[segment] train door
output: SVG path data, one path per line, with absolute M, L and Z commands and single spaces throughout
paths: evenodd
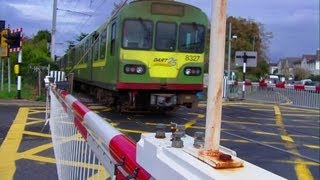
M 116 20 L 115 20 L 111 22 L 110 33 L 109 38 L 109 42 L 110 46 L 108 48 L 109 56 L 108 61 L 108 65 L 110 65 L 111 66 L 110 71 L 111 69 L 111 74 L 112 83 L 117 83 L 119 74 L 118 69 L 119 64 L 119 60 L 116 58 L 118 57 L 117 54 L 118 49 L 117 48 L 117 44 L 120 42 L 117 42 L 117 24 Z

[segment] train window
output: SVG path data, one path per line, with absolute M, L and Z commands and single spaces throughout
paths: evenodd
M 99 39 L 97 38 L 101 38 L 99 36 L 95 36 L 94 38 L 93 47 L 93 58 L 95 61 L 98 60 L 99 46 Z
M 158 22 L 156 26 L 156 42 L 155 47 L 157 50 L 174 51 L 176 47 L 176 41 L 177 27 L 175 23 Z
M 141 18 L 137 20 L 125 20 L 123 28 L 123 32 L 122 47 L 126 49 L 151 49 L 152 47 L 152 41 L 153 33 L 152 35 L 153 29 L 153 25 L 151 21 L 143 20 Z
M 105 57 L 106 45 L 107 33 L 107 29 L 106 29 L 101 33 L 100 38 L 100 59 L 104 59 Z
M 113 23 L 111 29 L 111 38 L 110 53 L 112 55 L 114 55 L 115 51 L 115 47 L 116 33 L 116 23 Z
M 190 24 L 182 24 L 180 25 L 179 36 L 179 50 L 185 52 L 189 52 L 202 53 L 204 50 L 205 33 L 205 29 L 204 26 L 196 24 L 197 23 L 194 23 Z

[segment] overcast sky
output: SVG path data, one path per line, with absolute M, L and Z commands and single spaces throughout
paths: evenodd
M 319 0 L 228 0 L 227 14 L 233 16 L 253 19 L 264 24 L 266 31 L 272 32 L 274 36 L 270 44 L 269 55 L 272 61 L 276 61 L 280 58 L 286 57 L 299 56 L 303 54 L 314 54 L 316 50 L 320 47 L 319 26 Z M 113 7 L 113 2 L 119 2 L 119 0 L 58 0 L 58 8 L 57 25 L 57 54 L 60 55 L 64 52 L 68 40 L 74 40 L 76 36 L 83 32 L 91 32 L 108 19 L 110 12 L 110 7 Z M 6 25 L 10 24 L 10 28 L 15 28 L 22 27 L 26 36 L 31 36 L 37 33 L 38 30 L 45 29 L 51 30 L 52 12 L 52 8 L 53 0 L 1 0 L 0 13 L 0 20 L 6 20 Z M 211 16 L 211 0 L 179 0 L 194 5 L 202 9 L 209 16 Z M 62 10 L 70 10 L 82 13 L 71 13 Z

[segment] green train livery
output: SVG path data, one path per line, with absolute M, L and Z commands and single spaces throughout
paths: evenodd
M 114 14 L 110 20 L 102 25 L 95 31 L 91 33 L 80 42 L 68 51 L 59 61 L 61 70 L 74 73 L 74 82 L 75 88 L 79 88 L 94 96 L 101 101 L 120 111 L 143 110 L 170 111 L 174 110 L 180 106 L 185 106 L 190 108 L 198 106 L 196 93 L 202 91 L 203 87 L 203 75 L 205 40 L 208 23 L 208 18 L 200 9 L 190 5 L 174 1 L 146 0 L 134 1 L 122 7 L 118 12 Z

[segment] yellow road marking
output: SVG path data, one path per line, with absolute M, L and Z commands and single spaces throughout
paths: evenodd
M 101 167 L 100 165 L 99 170 L 99 172 L 90 177 L 89 176 L 89 180 L 102 179 L 109 179 L 110 175 L 109 174 L 102 165 Z
M 302 144 L 305 146 L 309 148 L 316 149 L 320 149 L 320 146 L 318 145 L 314 145 Z
M 320 117 L 318 114 L 281 114 L 284 116 L 289 116 L 298 117 L 296 116 L 303 117 L 308 116 L 311 117 L 309 116 L 314 117 Z
M 41 121 L 39 120 L 44 121 L 44 118 L 46 117 L 40 118 L 28 117 L 28 121 L 29 120 Z
M 275 115 L 277 116 L 281 116 L 281 112 L 279 106 L 274 106 Z
M 320 137 L 315 136 L 303 135 L 296 135 L 292 134 L 289 136 L 293 137 L 306 138 L 311 138 L 320 139 Z M 275 136 L 279 136 L 279 134 L 267 132 L 257 131 L 251 131 L 256 134 L 267 135 Z
M 135 130 L 127 129 L 117 128 L 119 131 L 124 132 L 135 133 L 139 134 L 146 133 L 150 133 L 152 132 L 145 131 Z
M 299 180 L 312 180 L 314 179 L 310 171 L 306 165 L 304 164 L 297 163 L 299 164 L 295 164 L 295 169 L 298 179 Z
M 45 122 L 45 120 L 34 120 L 36 121 L 27 122 L 26 125 L 31 125 Z
M 35 132 L 29 131 L 24 131 L 23 134 L 36 136 L 45 137 L 51 138 L 51 135 L 49 134 Z
M 294 142 L 294 141 L 290 136 L 286 135 L 281 135 L 281 139 L 285 141 Z
M 1 161 L 0 166 L 0 179 L 12 179 L 16 169 L 15 162 L 15 156 L 21 142 L 23 135 L 23 131 L 25 127 L 25 124 L 27 120 L 29 109 L 30 108 L 20 108 L 13 123 L 10 128 L 5 139 L 2 144 L 0 148 L 0 157 Z
M 53 144 L 51 143 L 46 143 L 48 144 L 44 144 L 40 146 L 38 146 L 36 147 L 20 153 L 18 153 L 18 158 L 16 159 L 20 158 L 24 158 L 23 156 L 27 154 L 31 155 L 36 154 L 45 150 L 49 149 L 53 147 Z
M 255 111 L 272 111 L 274 110 L 268 109 L 262 109 L 250 108 L 250 110 Z
M 253 133 L 258 134 L 266 135 L 279 136 L 279 134 L 266 132 L 258 131 L 253 131 Z
M 32 114 L 36 114 L 46 112 L 44 111 L 34 111 L 32 112 L 27 113 L 30 115 Z
M 296 154 L 300 154 L 297 148 L 294 143 L 293 139 L 289 136 L 285 128 L 285 126 L 282 119 L 281 112 L 279 106 L 275 105 L 277 106 L 274 106 L 276 121 L 276 125 L 278 126 L 281 136 L 281 137 L 285 142 L 285 147 L 290 151 Z M 296 165 L 295 163 L 295 169 L 298 180 L 309 180 L 313 179 L 313 177 L 310 171 L 306 165 L 301 163 L 297 163 Z M 298 162 L 303 162 L 303 159 L 299 158 L 295 158 L 295 161 Z
M 304 162 L 298 161 L 284 160 L 274 160 L 273 162 L 285 163 L 290 164 L 296 164 L 298 163 L 310 166 L 319 166 L 320 164 L 315 162 L 309 161 L 302 161 Z

